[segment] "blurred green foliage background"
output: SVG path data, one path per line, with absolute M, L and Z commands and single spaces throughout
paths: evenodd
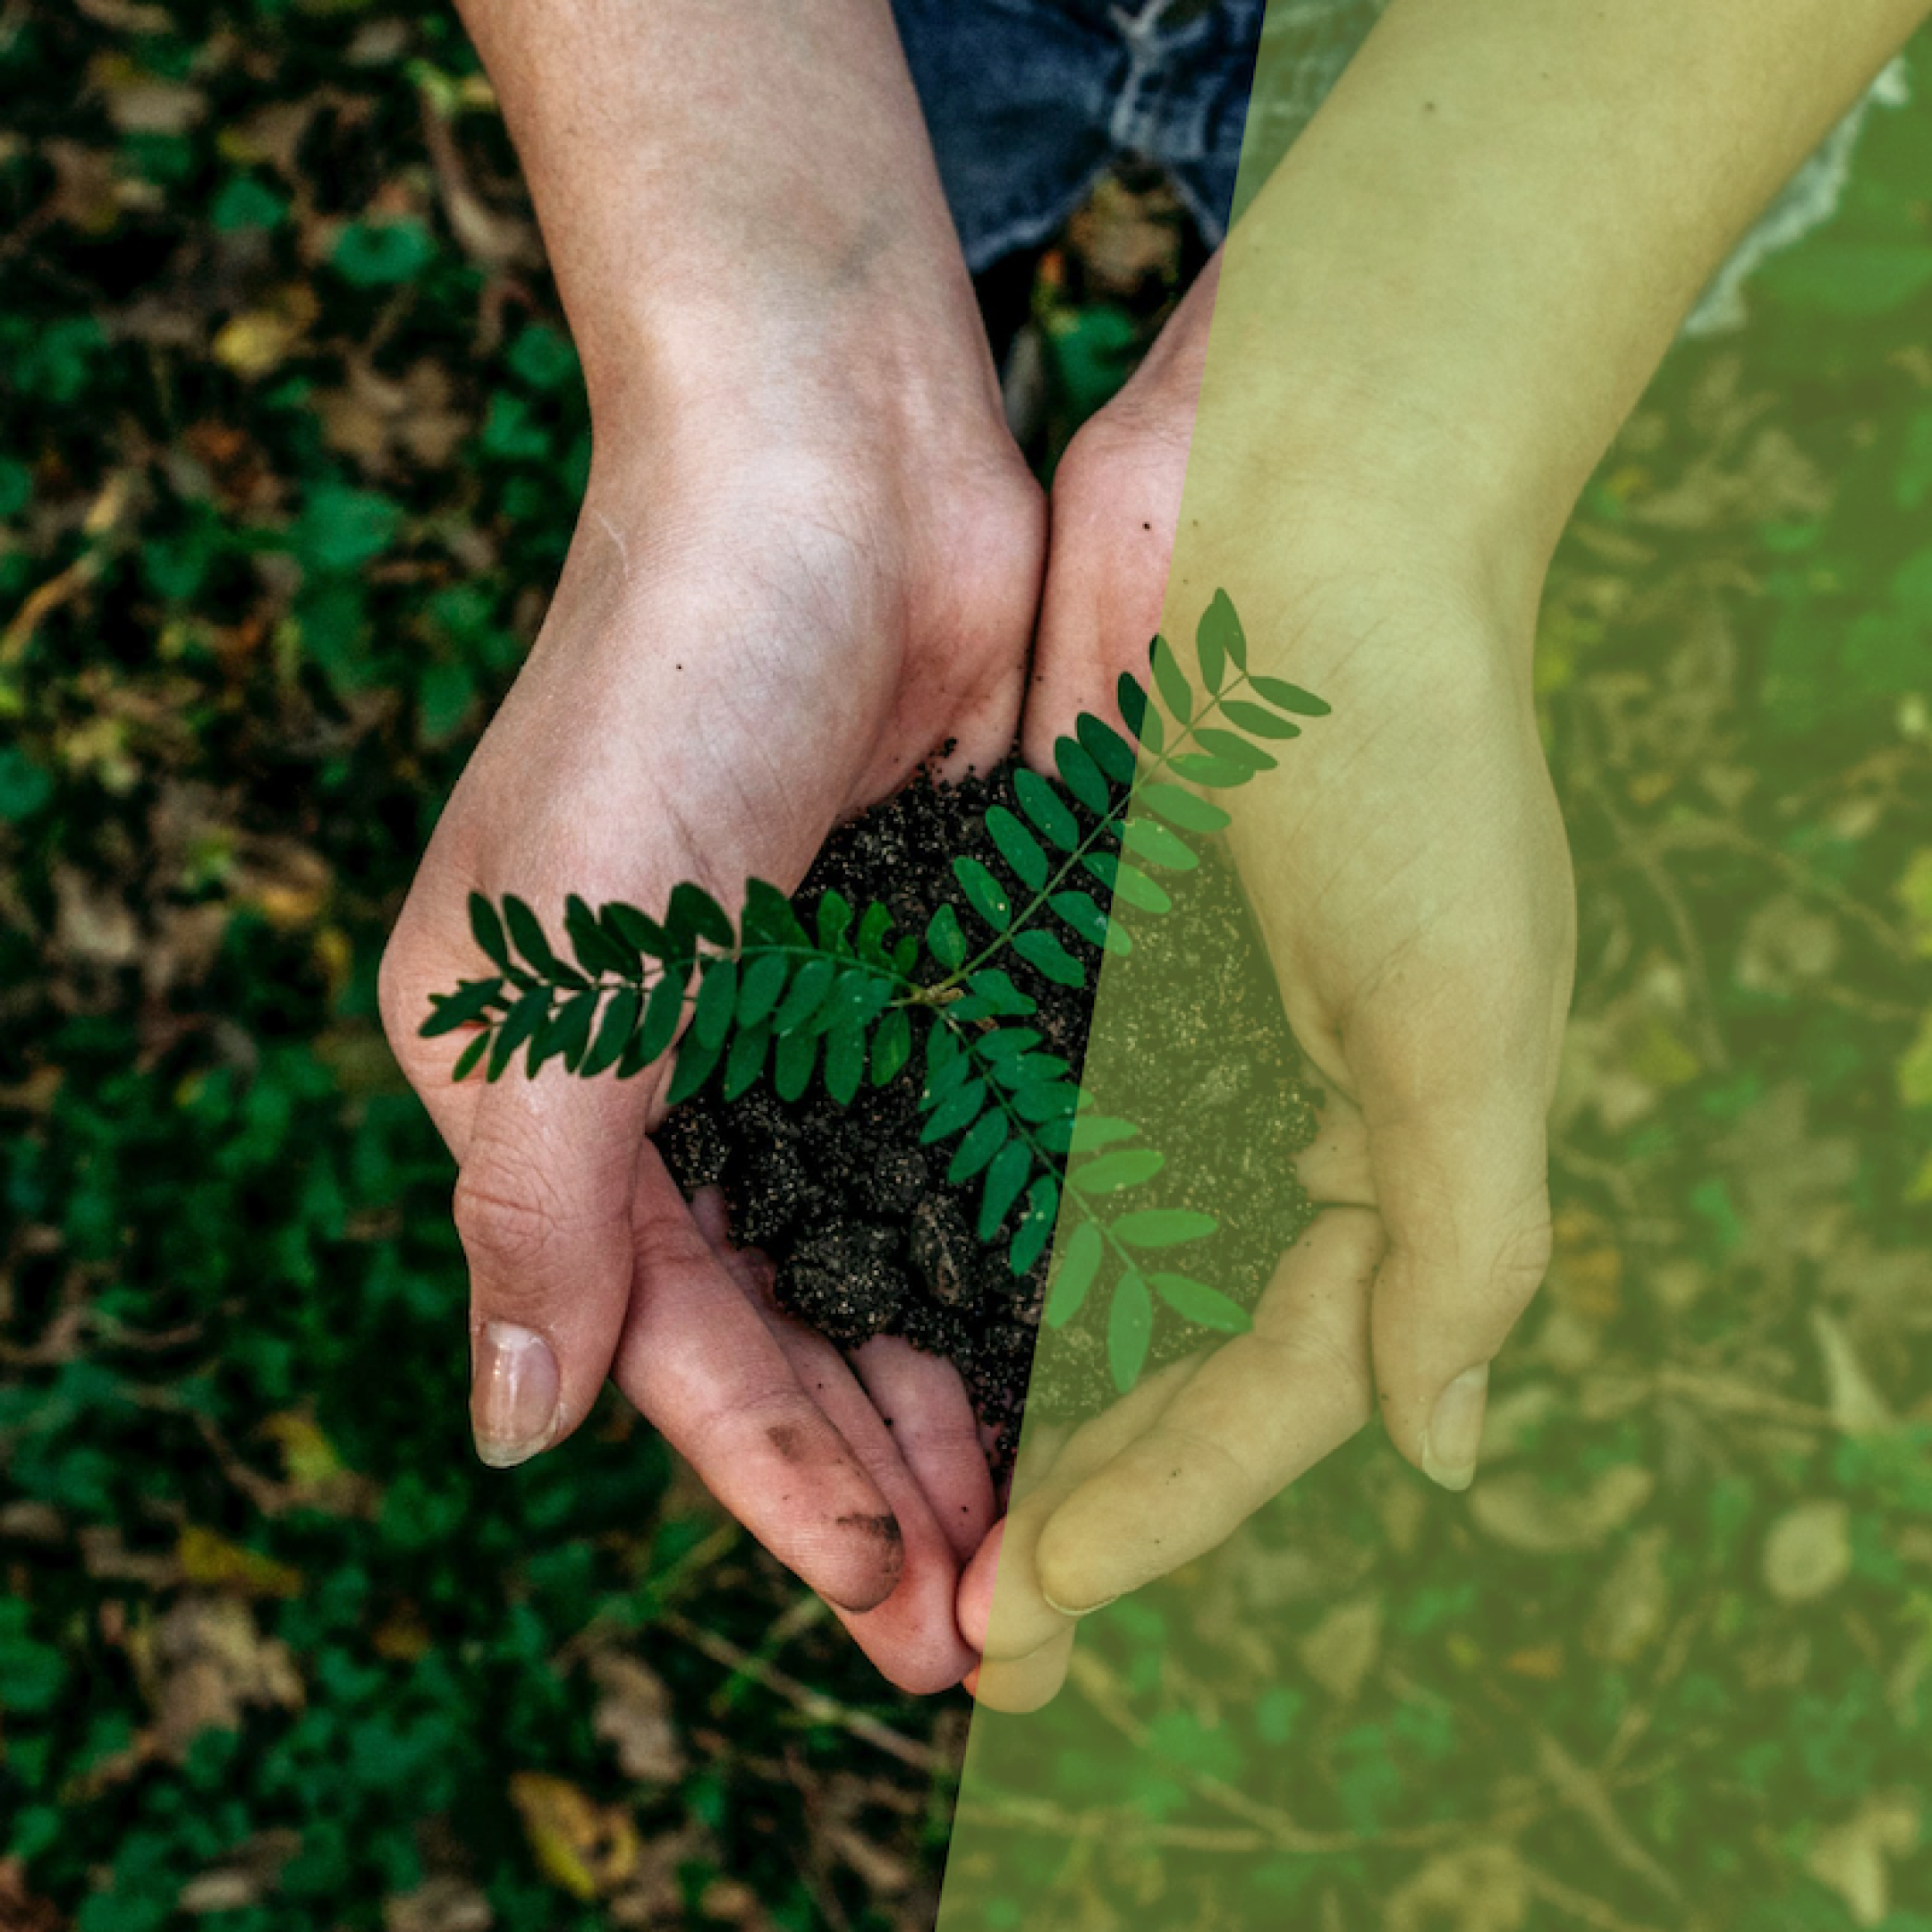
M 966 1707 L 896 1699 L 614 1402 L 566 1452 L 505 1478 L 475 1467 L 463 1434 L 462 1279 L 440 1144 L 394 1072 L 373 1013 L 378 951 L 441 801 L 538 623 L 588 460 L 582 394 L 499 119 L 453 15 L 360 1 L 8 0 L 0 12 L 0 1925 L 32 1932 L 307 1932 L 679 1925 L 869 1928 L 930 1924 Z M 1275 1832 L 1257 1884 L 1284 1920 L 1335 1932 L 1712 1927 L 1744 1932 L 1932 1932 L 1932 104 L 1876 113 L 1839 217 L 1760 273 L 1742 333 L 1679 347 L 1589 492 L 1551 581 L 1538 699 L 1580 863 L 1581 975 L 1555 1142 L 1559 1246 L 1549 1287 L 1500 1368 L 1487 1471 L 1465 1504 L 1444 1501 L 1368 1437 L 1269 1513 L 1263 1545 L 1097 1619 L 1069 1695 L 1121 1712 L 1138 1750 L 1174 1767 L 1163 1795 L 1102 1840 L 1041 1815 L 1011 1821 L 1069 1926 L 1213 1923 L 1216 1832 Z M 1165 1618 L 1279 1690 L 1237 1709 L 1207 1671 L 1145 1677 Z M 1131 335 L 1054 260 L 1038 309 L 1050 344 Z M 1231 1818 L 1219 1784 L 1268 1758 L 1283 1781 L 1267 1818 Z M 1061 1768 L 1100 1799 L 1117 1769 L 1097 1758 Z

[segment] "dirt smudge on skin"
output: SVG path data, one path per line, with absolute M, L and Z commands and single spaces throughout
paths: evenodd
M 890 1514 L 854 1513 L 843 1515 L 835 1519 L 836 1527 L 858 1530 L 877 1540 L 894 1546 L 900 1546 L 903 1540 L 902 1531 L 895 1517 Z

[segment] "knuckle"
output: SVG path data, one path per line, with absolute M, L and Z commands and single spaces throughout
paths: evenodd
M 1525 1302 L 1538 1290 L 1548 1270 L 1554 1254 L 1554 1229 L 1546 1205 L 1538 1215 L 1516 1225 L 1500 1242 L 1494 1267 L 1494 1277 L 1504 1296 Z
M 514 1276 L 538 1264 L 554 1250 L 564 1230 L 564 1219 L 549 1192 L 528 1172 L 507 1172 L 500 1166 L 479 1162 L 465 1167 L 458 1178 L 453 1200 L 453 1215 L 459 1235 L 472 1263 Z
M 402 928 L 399 927 L 390 936 L 378 962 L 377 991 L 379 1019 L 388 1043 L 400 1058 L 415 1041 L 417 1027 L 427 1013 L 427 1004 L 411 965 L 409 950 Z

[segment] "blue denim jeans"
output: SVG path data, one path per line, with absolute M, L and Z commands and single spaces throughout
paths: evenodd
M 1116 160 L 1142 159 L 1165 170 L 1211 247 L 1223 239 L 1233 204 L 1253 72 L 1266 19 L 1269 87 L 1261 103 L 1249 181 L 1258 181 L 1306 124 L 1378 16 L 1383 0 L 894 0 L 895 15 L 969 266 L 976 273 L 1048 237 L 1079 205 L 1097 177 Z M 1826 220 L 1837 206 L 1860 125 L 1871 104 L 1903 98 L 1904 69 L 1896 61 L 1804 165 L 1724 265 L 1686 325 L 1687 333 L 1716 333 L 1742 320 L 1741 282 L 1755 262 Z
M 894 0 L 897 20 L 969 266 L 975 272 L 1053 233 L 1110 163 L 1132 157 L 1165 169 L 1210 243 L 1223 236 L 1232 199 L 1265 0 Z

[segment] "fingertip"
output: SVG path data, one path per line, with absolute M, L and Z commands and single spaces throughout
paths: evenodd
M 983 1653 L 987 1647 L 1000 1551 L 1006 1526 L 1004 1518 L 994 1524 L 962 1572 L 957 1597 L 957 1617 L 962 1635 L 976 1650 Z
M 797 1567 L 802 1579 L 834 1606 L 856 1615 L 876 1611 L 894 1595 L 905 1572 L 904 1538 L 896 1517 L 881 1500 L 878 1511 L 849 1511 L 834 1519 L 828 1549 L 801 1559 Z
M 1076 1636 L 1071 1626 L 1059 1637 L 1023 1658 L 1003 1661 L 987 1658 L 973 1674 L 973 1694 L 978 1704 L 1005 1715 L 1028 1715 L 1043 1707 L 1056 1697 L 1064 1684 Z

